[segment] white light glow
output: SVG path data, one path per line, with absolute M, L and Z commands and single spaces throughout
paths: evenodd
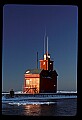
M 29 73 L 31 71 L 26 71 L 26 73 Z
M 50 58 L 50 56 L 47 57 Z
M 42 64 L 45 65 L 45 62 Z
M 44 55 L 44 60 L 46 60 L 46 55 Z

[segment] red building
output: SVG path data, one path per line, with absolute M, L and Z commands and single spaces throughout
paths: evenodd
M 38 93 L 56 93 L 57 89 L 57 77 L 58 75 L 56 71 L 54 70 L 53 69 L 53 62 L 55 62 L 50 59 L 50 54 L 48 54 L 48 39 L 47 41 L 46 54 L 44 54 L 44 59 L 42 60 L 40 60 L 40 69 L 36 68 L 38 69 L 30 69 L 26 70 L 25 74 L 24 75 L 25 78 L 24 83 L 23 92 L 28 93 L 33 93 L 31 94 Z

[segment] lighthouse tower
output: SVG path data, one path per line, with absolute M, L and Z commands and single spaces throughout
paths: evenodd
M 41 73 L 40 74 L 40 92 L 49 93 L 56 93 L 57 91 L 57 78 L 58 74 L 57 74 L 56 70 L 53 70 L 53 62 L 55 62 L 51 60 L 50 55 L 48 52 L 48 37 L 45 33 L 44 40 L 44 55 L 43 59 L 40 60 L 40 69 L 42 69 Z

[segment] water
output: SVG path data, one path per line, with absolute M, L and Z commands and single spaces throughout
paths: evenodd
M 2 115 L 17 115 L 32 116 L 75 116 L 77 113 L 77 101 L 76 97 L 75 99 L 70 98 L 72 99 L 62 99 L 55 101 L 47 102 L 49 101 L 45 102 L 37 102 L 33 103 L 35 102 L 30 102 L 27 104 L 26 105 L 23 101 L 23 104 L 19 104 L 13 103 L 15 104 L 9 103 L 11 104 L 5 103 L 3 103 L 2 106 Z

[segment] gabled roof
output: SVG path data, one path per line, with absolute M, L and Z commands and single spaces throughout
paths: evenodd
M 43 70 L 41 69 L 27 69 L 25 73 L 26 74 L 41 74 L 39 73 Z

